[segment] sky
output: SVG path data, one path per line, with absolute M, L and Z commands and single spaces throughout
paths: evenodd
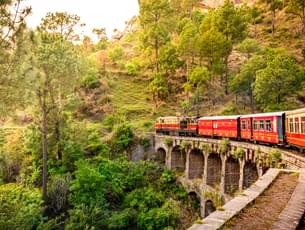
M 32 15 L 28 17 L 27 22 L 30 27 L 35 28 L 40 22 L 43 17 L 49 12 L 66 12 L 70 14 L 76 14 L 80 16 L 82 23 L 86 23 L 86 27 L 84 29 L 84 34 L 91 36 L 91 32 L 93 28 L 106 28 L 106 30 L 108 37 L 111 37 L 114 29 L 117 29 L 121 31 L 125 28 L 125 22 L 132 18 L 133 16 L 138 15 L 139 8 L 138 4 L 138 0 L 70 0 L 25 0 L 26 5 L 32 6 Z

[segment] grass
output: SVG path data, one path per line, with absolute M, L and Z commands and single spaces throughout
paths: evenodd
M 153 125 L 156 118 L 163 115 L 175 114 L 176 109 L 173 103 L 169 104 L 163 104 L 157 109 L 152 99 L 152 96 L 150 92 L 148 87 L 149 81 L 140 77 L 135 77 L 122 75 L 120 76 L 114 76 L 108 77 L 110 88 L 110 93 L 111 103 L 113 107 L 115 113 L 125 115 L 137 132 L 143 132 L 152 131 Z

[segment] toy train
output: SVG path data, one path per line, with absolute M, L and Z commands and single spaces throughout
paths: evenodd
M 305 108 L 302 109 L 282 112 L 265 113 L 244 115 L 224 116 L 187 117 L 180 117 L 176 116 L 162 117 L 158 118 L 155 125 L 156 133 L 164 135 L 201 137 L 222 138 L 251 141 L 255 142 L 282 145 L 293 146 L 303 151 L 305 150 Z

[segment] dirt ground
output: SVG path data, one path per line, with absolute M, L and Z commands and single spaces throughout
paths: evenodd
M 284 209 L 292 194 L 298 181 L 298 177 L 294 174 L 281 173 L 274 182 L 261 196 L 256 199 L 255 203 L 246 208 L 241 214 L 234 218 L 227 224 L 221 229 L 226 230 L 230 229 L 235 230 L 255 230 L 253 229 L 265 230 L 270 229 L 273 223 L 277 218 L 282 210 Z

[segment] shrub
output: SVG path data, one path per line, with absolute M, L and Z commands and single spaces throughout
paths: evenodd
M 97 75 L 97 72 L 96 71 L 93 71 L 89 72 L 84 78 L 83 76 L 82 82 L 82 86 L 86 88 L 91 89 L 98 88 L 100 85 L 100 81 Z
M 165 145 L 169 147 L 173 145 L 173 139 L 169 137 L 167 137 L 167 139 L 166 137 L 164 141 Z
M 145 151 L 147 151 L 148 150 L 150 146 L 150 142 L 148 138 L 141 138 L 140 140 L 140 144 L 143 145 Z
M 115 152 L 120 152 L 128 148 L 132 143 L 134 138 L 134 134 L 130 125 L 126 123 L 125 123 L 121 125 L 115 130 L 113 142 L 113 148 Z
M 86 146 L 86 150 L 88 154 L 93 155 L 98 155 L 105 158 L 109 158 L 110 156 L 110 148 L 106 145 L 101 142 L 100 138 L 100 134 L 98 130 L 92 130 L 89 135 L 88 138 L 88 145 Z
M 70 191 L 71 191 L 70 196 L 70 200 L 71 204 L 76 205 L 81 204 L 90 205 L 94 205 L 98 203 L 105 203 L 104 193 L 105 195 L 105 176 L 101 175 L 97 168 L 87 162 L 88 161 L 81 160 L 76 163 L 77 169 L 75 172 L 75 179 L 71 182 Z
M 88 89 L 94 89 L 99 87 L 101 83 L 100 84 L 100 80 L 97 77 L 97 76 L 93 74 L 89 74 L 83 78 L 82 81 L 82 86 Z
M 32 189 L 24 187 L 20 185 L 12 184 L 8 184 L 0 186 L 0 223 L 1 229 L 35 229 L 39 225 L 42 220 L 41 206 L 42 202 L 40 190 L 36 189 Z
M 65 169 L 69 171 L 74 171 L 75 169 L 75 162 L 85 157 L 81 145 L 73 141 L 69 140 L 66 141 L 62 141 L 62 145 L 63 147 L 62 152 L 63 150 L 62 160 L 62 164 Z
M 124 51 L 122 47 L 120 46 L 117 46 L 113 47 L 113 48 L 109 50 L 109 56 L 110 60 L 114 63 L 116 63 L 122 59 L 124 55 Z
M 164 203 L 161 208 L 154 208 L 145 213 L 141 213 L 138 218 L 138 225 L 140 229 L 155 230 L 163 229 L 170 226 L 175 227 L 179 219 L 179 209 L 177 204 L 173 200 L 169 200 Z
M 242 159 L 243 158 L 245 154 L 245 150 L 242 148 L 237 148 L 237 149 L 233 151 L 233 158 L 239 160 L 237 159 Z
M 135 76 L 137 73 L 137 66 L 133 63 L 129 62 L 125 64 L 125 68 L 127 71 L 128 75 Z
M 224 154 L 225 153 L 229 151 L 230 149 L 230 140 L 226 138 L 227 139 L 223 139 L 220 144 L 220 150 L 219 148 L 220 153 Z

